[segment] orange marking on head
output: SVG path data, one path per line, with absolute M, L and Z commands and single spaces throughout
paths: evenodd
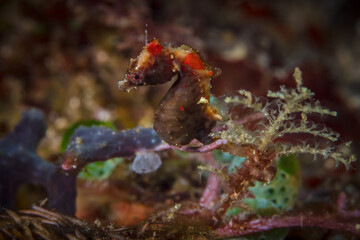
M 182 106 L 181 105 L 180 110 L 184 112 L 184 107 Z
M 211 71 L 208 71 L 209 75 L 212 76 L 215 74 Z
M 197 70 L 201 70 L 205 69 L 205 66 L 203 62 L 199 56 L 199 55 L 193 52 L 191 53 L 189 53 L 185 58 L 184 63 L 190 67 L 191 68 Z
M 151 55 L 155 56 L 161 52 L 163 48 L 163 46 L 159 43 L 160 42 L 156 39 L 152 40 L 147 46 L 147 50 Z

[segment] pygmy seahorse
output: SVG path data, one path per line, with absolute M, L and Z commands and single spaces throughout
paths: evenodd
M 211 87 L 210 82 L 211 78 L 220 75 L 220 70 L 209 66 L 202 60 L 198 53 L 188 46 L 183 45 L 176 48 L 160 44 L 159 40 L 155 39 L 145 46 L 139 56 L 135 59 L 131 59 L 127 72 L 124 80 L 118 82 L 119 89 L 128 91 L 138 86 L 147 85 L 155 85 L 167 82 L 177 77 L 177 79 L 162 100 L 155 112 L 154 123 L 154 129 L 160 137 L 169 144 L 178 146 L 185 145 L 195 138 L 205 144 L 212 142 L 209 134 L 216 123 L 221 117 L 216 109 L 209 105 L 210 89 Z

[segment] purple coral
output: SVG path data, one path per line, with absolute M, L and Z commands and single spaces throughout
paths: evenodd
M 20 121 L 15 127 L 13 131 L 9 133 L 6 137 L 0 140 L 0 203 L 1 207 L 14 209 L 16 191 L 22 184 L 31 184 L 44 186 L 48 194 L 49 200 L 48 208 L 55 208 L 58 212 L 71 215 L 75 214 L 75 206 L 76 190 L 75 185 L 76 179 L 76 175 L 72 174 L 65 174 L 61 171 L 52 163 L 45 161 L 36 154 L 36 150 L 40 141 L 45 134 L 46 129 L 46 125 L 43 113 L 35 108 L 24 112 Z

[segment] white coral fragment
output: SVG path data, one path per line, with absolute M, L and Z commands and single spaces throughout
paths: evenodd
M 131 170 L 139 174 L 146 174 L 155 171 L 161 166 L 162 162 L 158 154 L 151 152 L 141 151 L 136 153 L 136 155 L 131 166 Z

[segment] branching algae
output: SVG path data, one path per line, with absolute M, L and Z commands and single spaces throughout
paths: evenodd
M 325 158 L 332 158 L 337 161 L 342 163 L 347 167 L 356 159 L 355 155 L 349 154 L 341 151 L 341 145 L 349 146 L 350 142 L 339 145 L 335 145 L 340 135 L 326 126 L 308 120 L 307 116 L 314 113 L 336 116 L 336 112 L 331 111 L 326 108 L 321 106 L 319 102 L 313 100 L 314 93 L 302 85 L 301 71 L 296 67 L 294 74 L 296 82 L 296 89 L 287 89 L 283 87 L 277 92 L 268 91 L 268 97 L 273 100 L 263 100 L 253 97 L 251 93 L 244 90 L 239 91 L 240 96 L 228 97 L 225 100 L 226 103 L 232 105 L 236 104 L 253 110 L 252 114 L 257 118 L 252 118 L 247 122 L 240 124 L 228 117 L 217 124 L 224 126 L 223 129 L 212 134 L 214 138 L 228 139 L 229 144 L 222 146 L 221 149 L 234 155 L 247 157 L 241 168 L 238 168 L 236 174 L 220 174 L 231 191 L 234 191 L 233 198 L 224 202 L 233 201 L 238 198 L 244 197 L 242 192 L 247 191 L 248 187 L 252 185 L 254 180 L 268 182 L 273 178 L 275 173 L 273 163 L 282 156 L 286 156 L 290 154 L 312 154 L 315 158 L 319 155 Z M 300 138 L 302 140 L 283 138 L 297 134 L 305 134 L 307 140 Z M 252 122 L 251 127 L 247 126 L 248 122 Z M 220 209 L 226 209 L 223 205 Z M 317 142 L 322 143 L 318 145 Z
M 276 92 L 269 91 L 267 95 L 272 101 L 260 102 L 259 98 L 254 98 L 250 92 L 243 90 L 239 91 L 240 96 L 226 98 L 225 102 L 229 104 L 238 104 L 252 109 L 256 112 L 262 113 L 262 117 L 256 124 L 254 130 L 246 129 L 243 124 L 238 124 L 230 119 L 225 122 L 227 129 L 214 134 L 215 137 L 227 139 L 231 142 L 239 146 L 249 147 L 258 152 L 256 155 L 261 156 L 272 154 L 273 151 L 276 155 L 287 155 L 293 153 L 309 153 L 315 155 L 320 155 L 326 158 L 332 158 L 343 163 L 347 166 L 355 160 L 355 155 L 350 156 L 336 150 L 333 144 L 327 144 L 326 148 L 311 146 L 311 143 L 305 142 L 301 145 L 285 144 L 278 140 L 287 135 L 291 134 L 304 133 L 316 138 L 319 137 L 330 142 L 334 142 L 338 141 L 340 134 L 323 125 L 308 120 L 307 116 L 314 113 L 326 115 L 336 116 L 336 112 L 330 110 L 320 105 L 319 101 L 313 101 L 314 93 L 302 85 L 301 71 L 297 67 L 294 72 L 294 76 L 296 83 L 296 89 L 288 89 L 281 87 L 280 91 Z M 300 115 L 302 119 L 298 119 L 296 115 Z M 346 146 L 351 143 L 345 143 Z

